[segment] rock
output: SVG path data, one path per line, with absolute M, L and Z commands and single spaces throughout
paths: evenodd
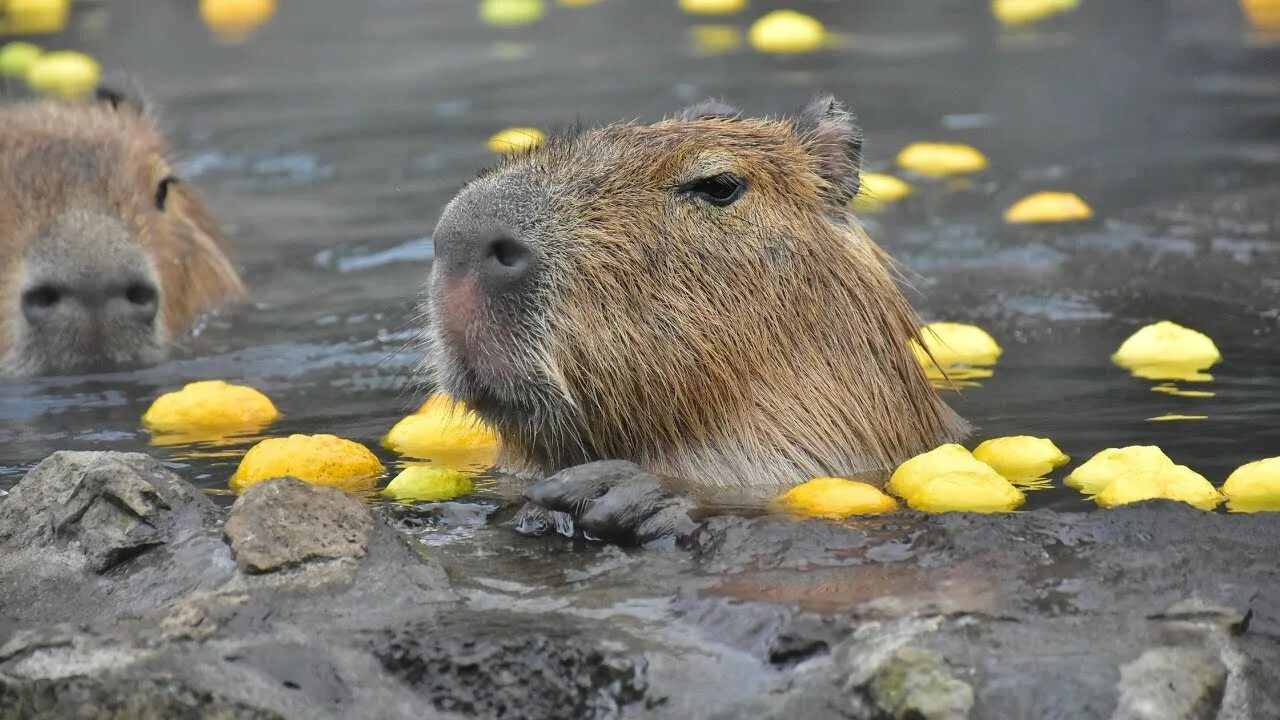
M 877 670 L 866 690 L 875 704 L 884 715 L 895 720 L 963 720 L 969 716 L 974 704 L 974 693 L 969 685 L 953 677 L 945 663 L 934 654 L 917 648 L 906 647 L 899 650 L 888 657 Z
M 156 546 L 173 542 L 179 535 L 216 517 L 217 509 L 209 499 L 146 455 L 103 452 L 56 452 L 33 468 L 0 506 L 0 551 L 35 546 L 55 546 L 71 556 L 79 556 L 90 571 L 101 573 Z
M 1226 667 L 1217 655 L 1204 649 L 1169 647 L 1147 649 L 1139 658 L 1121 668 L 1120 695 L 1112 720 L 1210 720 L 1217 717 L 1228 675 Z
M 1085 720 L 1159 715 L 1280 718 L 1280 569 L 1273 560 L 1280 527 L 1271 516 L 1205 513 L 1173 502 L 1140 503 L 1104 512 L 1031 511 L 1004 516 L 895 514 L 836 522 L 723 513 L 706 517 L 679 552 L 653 552 L 562 537 L 552 516 L 522 515 L 550 530 L 532 539 L 503 524 L 520 509 L 513 487 L 493 506 L 397 506 L 370 513 L 355 499 L 285 480 L 260 487 L 240 500 L 228 530 L 221 511 L 152 460 L 111 456 L 105 480 L 74 479 L 74 470 L 32 473 L 18 494 L 0 501 L 0 720 L 22 717 L 328 718 L 501 717 L 739 718 L 1062 717 Z M 601 473 L 578 467 L 552 497 L 583 499 L 587 510 L 632 507 L 625 499 L 666 501 L 662 486 L 633 466 L 606 464 Z M 238 572 L 228 537 L 242 562 L 269 550 L 273 572 Z M 617 526 L 639 529 L 654 515 L 624 515 Z M 52 482 L 78 488 L 64 506 Z M 94 556 L 99 544 L 122 549 Z
M 39 622 L 79 622 L 137 612 L 162 605 L 190 593 L 218 585 L 235 570 L 230 554 L 221 538 L 221 510 L 202 493 L 146 455 L 102 452 L 57 452 L 33 468 L 0 505 L 0 640 L 9 624 L 15 628 Z
M 294 478 L 282 478 L 257 484 L 245 492 L 233 505 L 225 527 L 225 534 L 239 569 L 253 573 L 264 573 L 316 559 L 363 558 L 367 551 L 373 520 L 369 510 L 361 501 L 333 488 L 310 485 Z
M 515 720 L 553 720 L 557 718 L 616 718 L 621 707 L 643 698 L 646 687 L 644 659 L 601 650 L 572 624 L 530 633 L 518 623 L 503 622 L 500 616 L 460 637 L 440 634 L 436 628 L 423 627 L 387 634 L 374 649 L 386 670 L 405 681 L 438 710 L 454 712 L 467 717 L 500 717 Z

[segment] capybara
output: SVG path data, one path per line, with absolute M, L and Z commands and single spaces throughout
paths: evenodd
M 42 99 L 0 108 L 0 376 L 82 373 L 141 366 L 158 362 L 192 325 L 201 309 L 245 296 L 245 289 L 228 256 L 225 240 L 193 189 L 179 180 L 167 158 L 165 142 L 140 96 L 100 87 L 94 102 L 74 104 Z
M 435 255 L 428 292 L 427 360 L 437 388 L 471 406 L 502 435 L 501 466 L 517 474 L 537 476 L 596 459 L 629 459 L 652 473 L 682 479 L 696 487 L 771 492 L 821 475 L 880 478 L 904 459 L 962 435 L 965 423 L 936 394 L 910 347 L 920 322 L 898 287 L 891 258 L 867 236 L 847 206 L 859 189 L 861 134 L 841 102 L 823 95 L 788 119 L 750 119 L 713 100 L 655 124 L 622 123 L 560 136 L 526 153 L 514 154 L 464 187 L 446 208 L 434 233 Z

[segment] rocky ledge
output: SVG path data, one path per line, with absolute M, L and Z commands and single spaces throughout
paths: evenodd
M 997 516 L 901 514 L 842 523 L 720 516 L 705 520 L 678 549 L 634 550 L 560 537 L 524 537 L 511 528 L 515 508 L 450 503 L 375 510 L 341 493 L 283 479 L 255 486 L 226 511 L 147 455 L 59 452 L 41 463 L 0 503 L 0 718 L 802 718 L 1280 718 L 1280 524 L 1272 517 L 1215 515 L 1160 501 L 1083 514 L 1040 511 Z

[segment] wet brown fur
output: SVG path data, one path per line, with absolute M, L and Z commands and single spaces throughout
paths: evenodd
M 194 189 L 180 181 L 169 186 L 164 210 L 157 209 L 156 194 L 161 181 L 172 174 L 165 143 L 150 114 L 136 105 L 103 102 L 79 105 L 50 101 L 39 101 L 0 108 L 0 269 L 0 376 L 9 350 L 10 326 L 18 303 L 12 302 L 22 257 L 40 237 L 41 232 L 59 213 L 78 208 L 101 210 L 124 221 L 154 265 L 160 286 L 159 328 L 164 342 L 173 342 L 191 327 L 200 311 L 216 304 L 244 298 L 247 290 L 229 261 L 227 243 Z
M 849 153 L 852 125 L 819 124 L 802 132 L 793 120 L 711 118 L 674 118 L 652 125 L 618 124 L 555 140 L 496 169 L 488 181 L 508 175 L 547 189 L 555 239 L 540 246 L 547 259 L 545 318 L 514 337 L 532 372 L 558 389 L 563 406 L 559 414 L 522 423 L 496 417 L 504 442 L 502 462 L 512 469 L 544 474 L 592 457 L 634 460 L 650 471 L 710 487 L 774 489 L 826 474 L 879 480 L 904 459 L 961 435 L 965 425 L 935 392 L 909 348 L 921 322 L 898 288 L 892 261 L 848 212 L 845 201 L 857 189 L 857 143 Z M 737 203 L 723 210 L 672 197 L 681 181 L 729 170 L 749 179 L 749 190 Z M 576 442 L 582 454 L 546 448 Z

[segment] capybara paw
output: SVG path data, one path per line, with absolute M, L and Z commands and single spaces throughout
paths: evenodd
M 565 512 L 570 518 L 570 535 L 573 531 L 573 521 L 586 538 L 625 544 L 653 545 L 678 541 L 691 534 L 698 525 L 687 515 L 694 503 L 666 491 L 658 478 L 625 461 L 600 461 L 569 468 L 526 488 L 523 494 L 534 505 L 552 514 Z M 531 527 L 550 520 L 539 520 L 527 504 L 516 519 L 526 515 L 525 524 Z
M 510 524 L 520 533 L 532 536 L 541 536 L 554 532 L 567 537 L 573 537 L 575 530 L 575 524 L 572 516 L 564 512 L 549 510 L 532 502 L 528 502 L 521 508 L 511 520 Z

